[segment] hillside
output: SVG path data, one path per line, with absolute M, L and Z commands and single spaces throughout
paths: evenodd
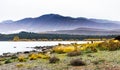
M 0 23 L 0 33 L 7 33 L 5 34 L 12 33 L 16 33 L 21 31 L 34 32 L 44 32 L 49 31 L 64 30 L 70 30 L 82 27 L 98 28 L 101 29 L 118 29 L 120 28 L 120 24 L 119 24 L 120 22 L 117 21 L 115 22 L 107 20 L 95 19 L 90 19 L 83 17 L 74 18 L 69 16 L 62 16 L 58 14 L 46 14 L 38 17 L 32 18 L 24 18 L 20 20 L 14 21 L 10 20 L 4 21 Z
M 113 28 L 113 30 L 103 29 L 94 28 L 84 27 L 80 27 L 82 28 L 78 28 L 70 30 L 61 30 L 55 31 L 51 31 L 45 32 L 49 34 L 49 33 L 52 34 L 64 34 L 77 35 L 120 35 L 120 33 L 119 29 L 114 30 Z

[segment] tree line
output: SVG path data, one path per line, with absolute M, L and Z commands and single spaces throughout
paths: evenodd
M 19 32 L 21 33 L 11 34 L 0 34 L 0 41 L 11 41 L 15 39 L 15 37 L 18 39 L 32 40 L 51 40 L 49 41 L 54 40 L 64 40 L 62 41 L 69 40 L 79 40 L 90 39 L 94 38 L 92 39 L 108 39 L 117 37 L 119 35 L 104 35 L 106 36 L 102 35 L 101 36 L 99 35 L 75 35 L 61 34 L 42 34 L 30 32 Z

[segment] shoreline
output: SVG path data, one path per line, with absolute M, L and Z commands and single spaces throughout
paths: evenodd
M 78 41 L 0 41 L 1 42 L 80 42 Z M 84 41 L 87 42 L 91 42 L 89 41 Z M 83 40 L 79 41 L 82 42 L 82 41 Z
M 47 48 L 48 50 L 49 47 L 53 47 L 59 44 L 61 44 L 65 45 L 74 43 L 81 44 L 87 44 L 88 43 L 89 44 L 93 42 L 89 41 L 0 41 L 0 42 L 4 42 L 8 43 L 6 42 L 10 43 L 8 42 L 15 43 L 13 42 L 17 43 L 21 42 L 19 43 L 30 42 L 27 44 L 34 42 L 39 42 L 37 43 L 42 42 L 49 42 L 49 43 L 53 42 L 51 43 L 56 42 L 61 42 L 54 45 L 48 45 L 44 46 L 40 45 L 32 46 L 27 46 L 23 48 L 30 49 L 32 50 L 22 50 L 24 51 L 20 50 L 22 51 L 15 51 L 17 52 L 12 51 L 14 52 L 11 52 L 7 51 L 9 52 L 4 52 L 0 54 L 0 56 L 4 54 L 4 53 L 7 54 L 14 54 L 20 52 L 25 53 L 23 52 L 29 51 L 27 52 L 36 51 L 39 49 L 40 50 L 44 49 L 42 48 Z M 10 48 L 14 49 L 18 50 L 16 48 L 20 46 L 14 46 Z M 97 42 L 104 42 L 102 41 L 95 41 L 92 43 Z M 64 43 L 64 42 L 68 42 L 69 43 Z M 38 48 L 37 50 L 36 47 Z

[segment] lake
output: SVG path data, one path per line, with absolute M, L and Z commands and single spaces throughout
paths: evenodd
M 22 41 L 21 43 L 21 41 L 17 42 L 9 41 L 0 41 L 0 55 L 3 55 L 1 54 L 9 52 L 12 53 L 26 51 L 30 51 L 34 49 L 30 48 L 26 48 L 29 47 L 42 46 L 52 46 L 60 44 L 58 43 L 65 44 L 76 43 L 81 44 L 86 43 L 91 41 L 34 41 L 26 42 Z

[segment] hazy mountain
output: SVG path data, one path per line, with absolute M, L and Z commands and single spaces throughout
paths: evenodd
M 3 21 L 0 23 L 13 23 L 15 21 L 9 20 L 5 20 L 7 21 Z
M 79 27 L 81 28 L 77 28 L 73 30 L 83 30 L 96 31 L 107 31 L 107 29 L 103 29 L 93 28 L 88 27 L 90 28 L 86 27 Z
M 39 17 L 33 18 L 26 18 L 16 21 L 5 21 L 0 23 L 0 33 L 13 33 L 22 31 L 35 32 L 44 32 L 49 31 L 64 30 L 70 30 L 75 29 L 81 27 L 87 27 L 101 29 L 119 29 L 120 27 L 120 23 L 116 21 L 115 23 L 115 21 L 113 22 L 114 21 L 104 20 L 105 21 L 98 19 L 90 19 L 82 17 L 75 18 L 67 16 L 63 16 L 56 14 L 45 14 L 47 15 L 43 15 Z
M 114 23 L 119 24 L 120 22 L 120 21 L 114 21 L 102 19 L 89 19 L 89 20 L 99 23 Z
M 120 35 L 120 31 L 116 30 L 110 30 L 104 29 L 90 28 L 83 27 L 79 28 L 71 30 L 65 30 L 51 31 L 45 33 L 54 34 L 64 34 L 77 35 Z

